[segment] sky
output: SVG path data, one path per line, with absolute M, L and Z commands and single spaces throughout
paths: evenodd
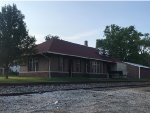
M 96 43 L 96 39 L 106 38 L 104 36 L 104 30 L 107 25 L 116 24 L 120 26 L 125 27 L 132 25 L 134 25 L 138 31 L 145 33 L 150 33 L 150 3 L 149 1 L 145 2 L 139 2 L 141 1 L 136 2 L 126 1 L 125 2 L 119 1 L 106 1 L 94 1 L 96 2 L 88 1 L 72 1 L 68 2 L 62 1 L 57 2 L 51 1 L 0 1 L 0 7 L 1 7 L 8 4 L 12 5 L 14 3 L 16 4 L 18 9 L 25 15 L 25 21 L 30 35 L 34 36 L 37 40 L 37 44 L 42 42 L 45 41 L 44 37 L 49 34 L 54 35 L 58 35 L 61 39 L 72 42 L 80 44 L 84 44 L 84 41 L 87 40 L 90 47 L 95 47 Z

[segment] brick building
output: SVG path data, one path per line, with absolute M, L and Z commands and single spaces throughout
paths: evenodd
M 143 79 L 150 78 L 150 67 L 145 66 L 138 64 L 127 62 L 124 63 L 127 65 L 127 78 L 137 78 L 135 79 L 139 78 L 137 79 L 142 79 L 145 78 Z
M 33 55 L 28 56 L 25 58 L 26 60 L 21 66 L 20 75 L 27 75 L 49 77 L 57 76 L 61 77 L 68 76 L 68 77 L 75 76 L 82 76 L 93 77 L 108 78 L 109 76 L 109 72 L 114 71 L 116 71 L 117 61 L 117 60 L 106 55 L 101 54 L 99 50 L 95 48 L 89 47 L 87 42 L 85 42 L 85 45 L 81 45 L 58 39 L 52 38 L 52 39 L 37 45 L 37 53 Z

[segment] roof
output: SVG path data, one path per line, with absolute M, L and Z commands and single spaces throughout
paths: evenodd
M 95 48 L 89 47 L 83 45 L 77 44 L 70 42 L 59 39 L 51 38 L 51 39 L 47 41 L 37 45 L 38 54 L 47 53 L 54 53 L 71 56 L 75 56 L 84 58 L 88 58 L 100 60 L 112 62 L 116 62 L 117 60 L 113 58 L 111 58 L 107 56 L 101 55 L 99 54 L 99 50 Z
M 145 68 L 150 68 L 150 67 L 139 64 L 132 63 L 128 62 L 123 62 L 125 63 L 133 66 Z

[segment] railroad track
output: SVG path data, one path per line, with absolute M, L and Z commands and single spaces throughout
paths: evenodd
M 80 89 L 87 90 L 101 91 L 106 90 L 113 90 L 117 89 L 115 90 L 122 88 L 120 89 L 131 88 L 146 87 L 150 86 L 150 82 L 132 82 L 134 83 L 130 82 L 130 83 L 127 82 L 123 83 L 125 82 L 117 83 L 111 83 L 107 82 L 109 83 L 95 83 L 79 84 L 59 84 L 49 85 L 49 88 L 47 88 L 47 85 L 36 85 L 31 84 L 27 86 L 28 85 L 23 85 L 19 86 L 21 85 L 7 86 L 8 85 L 4 86 L 0 86 L 1 89 L 4 88 L 7 90 L 10 90 L 10 88 L 14 88 L 14 92 L 9 91 L 6 93 L 4 93 L 0 91 L 0 96 L 17 96 L 21 95 L 36 94 L 40 94 L 48 92 L 59 91 L 77 90 L 82 90 Z M 39 86 L 42 87 L 42 91 L 41 89 L 34 91 L 32 91 L 33 86 L 34 87 L 38 89 Z M 15 87 L 17 91 L 19 87 L 21 90 L 20 92 L 15 92 Z M 25 88 L 31 88 L 31 90 L 27 91 L 29 90 Z M 47 89 L 43 90 L 45 87 L 46 86 Z M 22 87 L 23 89 L 24 87 L 24 91 L 22 91 Z

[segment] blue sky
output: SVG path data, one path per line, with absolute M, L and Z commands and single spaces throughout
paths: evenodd
M 5 5 L 6 4 L 10 4 L 15 3 L 25 16 L 25 21 L 29 30 L 29 34 L 35 36 L 37 40 L 37 43 L 40 43 L 44 41 L 44 36 L 49 35 L 47 34 L 58 35 L 62 39 L 73 42 L 81 44 L 83 44 L 85 40 L 88 40 L 89 46 L 95 47 L 96 39 L 104 38 L 103 36 L 103 32 L 105 28 L 106 25 L 115 24 L 126 27 L 130 25 L 134 25 L 138 31 L 140 31 L 144 33 L 150 33 L 150 2 L 129 2 L 131 1 L 122 2 L 116 1 L 118 2 L 109 1 L 111 2 L 101 2 L 103 1 L 91 2 L 87 1 L 87 2 L 67 2 L 37 1 L 19 1 L 12 1 L 14 2 L 8 1 L 1 1 L 0 3 L 0 7 Z

